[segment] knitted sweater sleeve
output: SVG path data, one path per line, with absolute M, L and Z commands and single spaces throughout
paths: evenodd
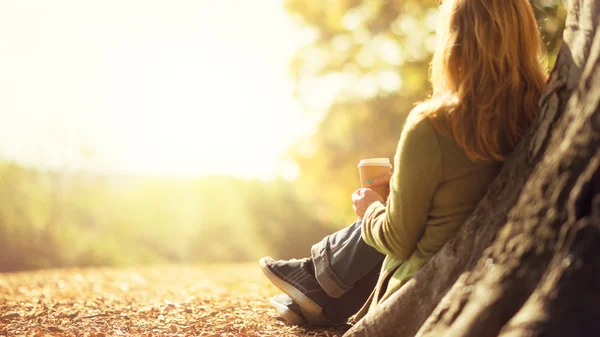
M 395 156 L 393 174 L 390 184 L 390 194 L 386 205 L 379 202 L 371 204 L 364 215 L 362 225 L 362 234 L 364 241 L 382 253 L 401 260 L 407 260 L 415 249 L 418 242 L 423 234 L 436 188 L 442 179 L 442 161 L 438 135 L 430 121 L 425 118 L 415 123 L 409 124 L 403 129 Z

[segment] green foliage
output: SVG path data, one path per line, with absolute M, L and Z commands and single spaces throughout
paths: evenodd
M 315 221 L 307 205 L 298 200 L 294 186 L 290 182 L 278 181 L 267 182 L 244 180 L 223 176 L 204 177 L 200 179 L 142 178 L 131 176 L 103 176 L 86 174 L 42 172 L 7 163 L 1 163 L 0 171 L 0 271 L 63 266 L 120 265 L 172 262 L 234 262 L 254 260 L 267 254 L 283 258 L 307 255 L 311 244 L 329 231 Z

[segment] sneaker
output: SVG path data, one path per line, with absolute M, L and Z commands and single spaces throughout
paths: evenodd
M 282 260 L 277 261 L 270 257 L 262 257 L 259 261 L 262 270 L 269 280 L 277 287 L 290 297 L 298 305 L 304 310 L 313 316 L 321 316 L 324 306 L 331 297 L 324 291 L 314 276 L 309 272 L 307 267 L 311 258 L 300 259 Z
M 347 321 L 336 323 L 331 322 L 325 318 L 323 314 L 317 316 L 313 316 L 293 301 L 293 299 L 286 294 L 280 294 L 270 299 L 270 304 L 277 310 L 279 314 L 286 323 L 292 325 L 300 325 L 298 326 L 306 325 L 324 327 L 347 325 Z
M 300 306 L 293 302 L 293 300 L 286 294 L 279 294 L 279 295 L 272 297 L 269 301 L 272 306 L 276 309 L 285 322 L 291 325 L 305 325 L 307 321 L 306 317 Z

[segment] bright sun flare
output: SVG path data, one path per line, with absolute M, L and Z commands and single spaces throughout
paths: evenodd
M 68 0 L 46 1 L 22 0 L 18 1 L 0 1 L 0 93 L 0 156 L 28 164 L 62 168 L 82 167 L 101 171 L 125 171 L 148 174 L 196 176 L 216 173 L 269 179 L 277 175 L 294 176 L 293 169 L 279 162 L 279 158 L 291 144 L 314 127 L 293 97 L 292 81 L 287 75 L 288 64 L 295 49 L 307 39 L 291 22 L 280 1 L 209 0 L 176 0 L 94 1 Z

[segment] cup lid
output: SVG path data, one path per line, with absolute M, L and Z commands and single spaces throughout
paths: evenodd
M 386 158 L 370 158 L 368 159 L 363 159 L 359 162 L 358 167 L 367 166 L 386 166 L 391 167 L 390 159 Z

